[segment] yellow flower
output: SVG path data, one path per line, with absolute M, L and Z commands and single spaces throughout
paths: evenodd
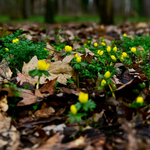
M 123 37 L 127 37 L 127 36 L 124 32 Z
M 92 41 L 88 41 L 88 44 L 92 43 L 90 42 Z
M 137 97 L 136 102 L 139 103 L 143 103 L 144 102 L 143 97 Z
M 87 103 L 88 99 L 88 94 L 86 93 L 80 92 L 79 96 L 78 100 L 79 98 L 80 103 L 84 103 L 83 104 Z
M 94 47 L 97 47 L 98 45 L 99 44 L 95 42 L 94 45 Z
M 105 51 L 100 51 L 99 55 L 102 56 L 104 52 Z
M 82 58 L 80 57 L 82 56 L 78 56 L 76 59 L 77 62 L 80 63 Z
M 4 49 L 7 51 L 9 51 L 9 49 L 7 48 Z
M 13 38 L 12 43 L 14 43 L 18 44 L 19 39 L 17 38 L 15 39 L 14 40 Z
M 113 49 L 114 52 L 117 52 L 117 48 L 116 45 Z
M 71 52 L 72 51 L 72 47 L 68 45 L 66 46 L 65 47 L 66 52 Z
M 107 52 L 110 52 L 111 51 L 111 47 L 109 45 L 107 48 Z
M 106 80 L 103 79 L 101 82 L 101 86 L 105 86 L 106 84 Z
M 71 105 L 70 108 L 71 113 L 74 115 L 77 113 L 77 109 L 75 105 Z
M 78 54 L 76 52 L 74 57 L 77 58 L 78 56 Z
M 125 52 L 123 52 L 122 55 L 123 57 L 127 57 L 127 53 Z
M 111 55 L 111 59 L 115 61 L 116 61 L 116 57 L 113 55 Z
M 111 75 L 109 71 L 107 71 L 104 75 L 105 78 L 110 78 L 110 74 Z
M 101 42 L 102 47 L 103 46 L 106 46 L 105 42 Z
M 84 44 L 84 46 L 87 46 L 87 44 Z
M 47 70 L 49 68 L 50 64 L 49 63 L 45 64 L 47 63 L 43 60 L 39 60 L 37 65 L 39 70 Z
M 124 60 L 123 54 L 121 57 L 121 60 Z
M 134 47 L 132 47 L 131 50 L 134 54 L 136 52 L 136 48 Z
M 98 55 L 100 52 L 100 50 L 98 50 L 97 53 Z
M 44 50 L 47 50 L 47 48 L 44 48 Z

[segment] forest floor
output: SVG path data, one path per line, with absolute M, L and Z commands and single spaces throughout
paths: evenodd
M 0 69 L 0 126 L 0 149 L 13 150 L 73 150 L 77 149 L 84 150 L 146 150 L 150 149 L 150 111 L 149 107 L 150 99 L 150 91 L 149 80 L 150 74 L 149 67 L 150 37 L 150 24 L 143 22 L 130 24 L 129 22 L 119 26 L 111 25 L 107 26 L 91 23 L 68 23 L 50 25 L 38 24 L 16 24 L 18 25 L 4 24 L 0 24 L 0 47 L 1 55 L 4 50 L 11 54 L 8 58 L 15 58 L 11 52 L 12 44 L 16 44 L 18 48 L 24 34 L 25 38 L 34 43 L 41 42 L 46 43 L 45 49 L 49 52 L 49 56 L 45 61 L 51 65 L 47 71 L 52 75 L 49 77 L 42 76 L 40 80 L 40 88 L 36 89 L 37 78 L 30 76 L 28 72 L 33 69 L 37 69 L 38 60 L 36 56 L 32 58 L 29 62 L 24 63 L 21 70 L 14 73 L 18 67 L 16 66 L 10 67 L 7 61 L 8 57 L 0 63 Z M 7 37 L 18 30 L 24 30 L 18 37 L 19 43 L 9 43 L 9 38 L 2 40 Z M 89 101 L 81 104 L 81 109 L 77 108 L 77 114 L 72 110 L 70 112 L 70 106 L 75 104 L 76 107 L 87 96 L 80 97 L 81 92 L 88 94 Z M 65 51 L 66 44 L 72 47 L 71 53 Z M 75 56 L 76 52 L 83 62 L 76 62 Z M 97 50 L 104 51 L 102 59 Z M 132 46 L 136 48 L 135 52 L 131 53 Z M 106 80 L 106 85 L 103 87 L 102 80 Z M 110 55 L 108 51 L 108 45 L 112 50 Z M 110 71 L 111 75 L 106 76 L 106 71 Z M 107 58 L 112 55 L 116 57 L 116 59 Z M 136 101 L 140 97 L 145 101 Z M 76 120 L 67 120 L 72 116 Z M 118 49 L 112 52 L 115 45 Z M 122 52 L 128 53 L 126 57 Z M 145 71 L 143 66 L 148 66 Z M 84 107 L 90 108 L 87 111 Z M 103 41 L 106 45 L 101 45 Z M 19 56 L 21 50 L 17 52 Z M 6 46 L 10 47 L 7 51 Z M 95 42 L 99 45 L 94 45 Z M 89 72 L 86 75 L 85 71 Z M 123 56 L 124 60 L 120 57 Z M 115 88 L 112 88 L 114 84 Z M 78 120 L 80 117 L 81 121 Z

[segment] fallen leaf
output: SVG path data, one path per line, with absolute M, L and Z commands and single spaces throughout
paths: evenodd
M 34 94 L 33 93 L 32 91 L 28 90 L 22 89 L 20 93 L 21 93 L 21 94 L 20 98 L 21 97 L 24 99 L 18 102 L 17 106 L 21 106 L 30 105 L 42 100 L 43 98 L 44 97 L 39 97 Z
M 49 92 L 50 95 L 53 95 L 55 91 L 55 85 L 57 78 L 54 79 L 50 81 L 49 81 L 40 88 L 40 92 L 45 93 L 45 92 Z

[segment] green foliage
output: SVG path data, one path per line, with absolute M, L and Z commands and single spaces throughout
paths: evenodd
M 49 53 L 47 52 L 49 51 L 44 50 L 44 47 L 46 47 L 46 44 L 41 42 L 36 43 L 32 43 L 34 42 L 30 40 L 25 38 L 25 36 L 21 36 L 21 35 L 23 31 L 19 30 L 13 34 L 9 35 L 4 36 L 6 37 L 1 37 L 0 40 L 2 41 L 3 47 L 0 47 L 0 60 L 4 59 L 3 58 L 9 63 L 9 67 L 13 70 L 11 71 L 15 71 L 15 67 L 16 68 L 21 71 L 23 64 L 23 62 L 28 63 L 31 59 L 33 56 L 37 56 L 38 59 L 43 59 L 48 58 Z M 20 40 L 16 43 L 11 42 L 15 39 L 16 39 Z

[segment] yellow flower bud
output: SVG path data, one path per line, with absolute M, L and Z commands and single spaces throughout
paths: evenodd
M 127 57 L 127 53 L 125 52 L 123 52 L 122 55 L 123 57 Z
M 114 52 L 117 52 L 117 48 L 116 45 L 113 49 Z
M 94 45 L 94 47 L 97 47 L 98 45 L 99 44 L 95 42 Z
M 143 97 L 137 97 L 136 102 L 139 103 L 143 103 L 144 102 Z
M 92 41 L 88 41 L 88 44 L 92 43 L 90 42 Z
M 47 50 L 47 48 L 44 48 L 44 50 Z
M 106 80 L 103 79 L 101 82 L 101 86 L 105 86 L 106 84 Z
M 70 108 L 71 113 L 74 115 L 77 113 L 77 107 L 76 109 L 75 105 L 71 105 Z
M 72 47 L 68 45 L 66 46 L 65 47 L 65 51 L 67 52 L 71 52 L 72 51 Z
M 82 58 L 80 57 L 82 56 L 78 56 L 76 59 L 77 62 L 80 63 Z
M 105 42 L 101 42 L 102 47 L 103 46 L 106 46 Z
M 9 51 L 9 49 L 7 48 L 4 49 L 7 51 Z
M 83 104 L 87 103 L 88 99 L 88 94 L 86 93 L 80 92 L 79 96 L 78 100 L 79 98 L 80 103 L 84 103 Z
M 132 47 L 131 50 L 134 54 L 136 52 L 136 48 L 134 47 Z
M 115 61 L 116 61 L 116 57 L 113 55 L 111 55 L 111 59 Z
M 39 60 L 37 66 L 39 70 L 47 70 L 49 68 L 50 64 L 49 63 L 45 64 L 47 63 L 43 60 Z
M 107 52 L 110 52 L 111 51 L 111 47 L 109 45 L 107 48 Z
M 124 32 L 123 37 L 127 37 L 127 36 Z
M 109 71 L 107 71 L 104 75 L 105 78 L 110 78 L 110 74 L 111 75 Z

